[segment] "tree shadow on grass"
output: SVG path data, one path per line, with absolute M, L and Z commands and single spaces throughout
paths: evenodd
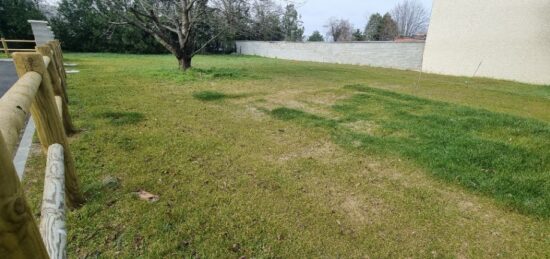
M 275 109 L 270 112 L 273 117 L 282 120 L 295 122 L 310 127 L 320 127 L 330 130 L 335 142 L 348 148 L 364 150 L 366 153 L 396 155 L 407 158 L 440 179 L 459 184 L 467 188 L 487 195 L 524 213 L 550 218 L 550 153 L 548 149 L 550 145 L 550 124 L 544 122 L 452 104 L 440 102 L 358 85 L 344 87 L 355 92 L 353 96 L 334 105 L 333 109 L 341 115 L 338 120 L 323 117 L 298 110 L 283 107 Z M 368 122 L 376 127 L 370 134 L 345 127 L 347 123 Z
M 101 119 L 102 118 L 108 119 L 110 124 L 116 126 L 131 125 L 136 124 L 144 120 L 145 116 L 141 113 L 135 112 L 107 112 L 100 114 Z
M 215 91 L 200 91 L 202 92 L 197 92 L 193 93 L 193 97 L 196 99 L 203 101 L 216 101 L 226 99 L 230 99 L 241 98 L 249 96 L 251 95 L 246 94 L 226 94 L 221 92 Z
M 205 69 L 201 68 L 192 68 L 192 71 L 198 74 L 198 76 L 202 78 L 213 79 L 235 79 L 242 78 L 247 76 L 244 70 L 240 69 L 228 68 L 219 68 L 214 67 Z

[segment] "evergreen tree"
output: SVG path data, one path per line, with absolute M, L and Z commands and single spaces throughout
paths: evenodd
M 152 37 L 137 29 L 128 25 L 117 25 L 110 23 L 110 19 L 98 13 L 94 5 L 94 0 L 62 0 L 58 8 L 58 13 L 56 17 L 52 19 L 51 24 L 56 35 L 63 43 L 64 49 L 72 51 L 89 52 L 109 52 L 132 53 L 163 53 L 167 52 Z
M 302 41 L 303 39 L 304 28 L 302 25 L 302 21 L 300 21 L 299 16 L 294 4 L 288 4 L 282 19 L 283 32 L 284 32 L 286 41 Z
M 5 38 L 12 39 L 34 39 L 31 27 L 27 20 L 45 20 L 46 18 L 40 11 L 36 2 L 29 0 L 0 0 L 0 35 Z
M 352 35 L 353 41 L 364 41 L 366 38 L 362 31 L 359 29 L 357 29 Z
M 309 36 L 308 41 L 313 42 L 322 42 L 324 41 L 324 37 L 322 35 L 319 31 L 314 31 L 310 37 Z
M 398 28 L 397 24 L 390 14 L 386 13 L 383 17 L 378 13 L 377 13 L 370 16 L 369 22 L 366 27 L 365 32 L 367 40 L 374 41 L 393 41 L 398 35 Z
M 377 41 L 381 40 L 381 34 L 383 30 L 383 17 L 378 13 L 374 13 L 376 14 L 371 15 L 368 23 L 365 30 L 365 33 L 367 40 L 372 41 Z
M 398 28 L 397 24 L 389 13 L 387 13 L 383 16 L 382 25 L 382 29 L 380 35 L 380 40 L 385 41 L 393 41 L 398 35 Z

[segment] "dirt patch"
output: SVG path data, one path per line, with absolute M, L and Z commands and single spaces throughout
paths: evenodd
M 42 147 L 40 143 L 38 142 L 33 142 L 30 149 L 29 156 L 30 157 L 38 156 L 38 155 L 42 154 Z
M 295 109 L 321 116 L 333 118 L 337 118 L 338 114 L 333 111 L 331 107 L 334 104 L 339 100 L 348 97 L 345 95 L 339 95 L 339 94 L 326 91 L 318 91 L 284 90 L 265 97 L 265 102 L 261 104 L 262 107 L 270 110 L 276 108 L 283 107 Z
M 268 117 L 266 113 L 261 110 L 257 107 L 253 105 L 249 104 L 246 104 L 243 109 L 239 109 L 235 111 L 234 112 L 235 116 L 241 118 L 251 119 L 255 121 L 262 121 Z
M 326 162 L 330 162 L 335 156 L 339 148 L 335 145 L 329 142 L 323 142 L 318 142 L 308 146 L 304 147 L 289 148 L 289 152 L 285 153 L 278 157 L 278 162 L 284 162 L 296 159 L 313 159 Z
M 348 92 L 342 93 L 338 93 L 338 92 L 323 90 L 325 91 L 319 91 L 313 92 L 304 96 L 304 100 L 310 103 L 328 106 L 331 106 L 337 103 L 338 101 L 346 99 L 352 96 L 352 94 Z
M 480 206 L 470 201 L 463 200 L 458 202 L 458 207 L 460 210 L 461 211 L 465 213 L 469 213 L 478 212 L 480 208 Z
M 374 198 L 362 198 L 355 196 L 348 196 L 340 206 L 347 216 L 350 221 L 355 225 L 373 224 L 380 220 L 389 211 L 387 207 L 384 203 L 382 199 Z
M 365 223 L 366 219 L 366 214 L 364 209 L 361 203 L 357 201 L 357 199 L 353 197 L 347 197 L 343 203 L 342 202 L 341 207 L 346 214 L 354 221 L 358 223 Z
M 252 118 L 257 120 L 261 120 L 267 117 L 267 116 L 264 112 L 260 110 L 256 107 L 248 105 L 247 105 L 245 110 Z
M 357 122 L 346 123 L 342 124 L 342 126 L 359 133 L 365 133 L 370 135 L 374 135 L 378 127 L 374 122 L 368 121 L 355 121 Z

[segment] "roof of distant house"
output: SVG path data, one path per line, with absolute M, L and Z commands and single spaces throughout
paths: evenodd
M 396 42 L 422 42 L 426 41 L 424 39 L 420 39 L 409 37 L 399 37 L 401 38 L 397 38 L 393 41 Z

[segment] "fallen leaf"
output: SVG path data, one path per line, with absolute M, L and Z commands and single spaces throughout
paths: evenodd
M 231 251 L 236 252 L 238 252 L 240 249 L 240 244 L 236 243 L 232 245 L 231 250 Z
M 139 190 L 136 194 L 138 195 L 140 199 L 153 203 L 151 202 L 157 202 L 159 200 L 159 196 L 157 195 L 155 195 L 143 190 Z

